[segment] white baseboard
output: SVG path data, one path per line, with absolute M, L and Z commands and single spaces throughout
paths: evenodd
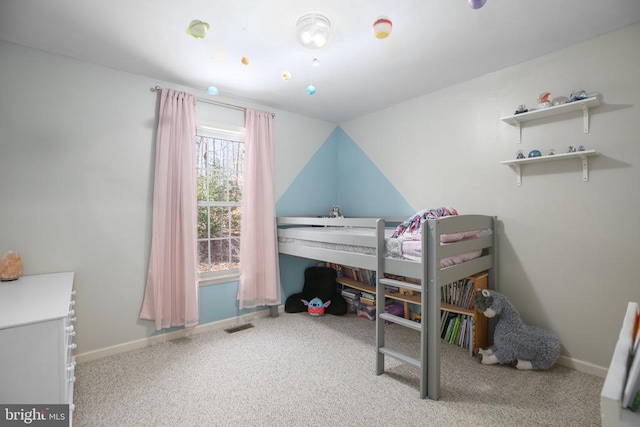
M 200 325 L 190 328 L 182 329 L 137 340 L 76 355 L 75 360 L 79 364 L 106 357 L 135 350 L 181 338 L 188 337 L 198 334 L 223 329 L 230 327 L 236 326 L 241 323 L 246 323 L 253 319 L 270 316 L 270 308 L 265 309 L 231 318 Z M 278 313 L 284 313 L 284 306 L 278 306 Z
M 574 369 L 581 372 L 600 377 L 605 378 L 609 369 L 604 367 L 599 366 L 586 362 L 561 355 L 558 360 L 557 364 L 564 366 Z

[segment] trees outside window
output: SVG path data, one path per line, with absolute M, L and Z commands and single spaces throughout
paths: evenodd
M 198 128 L 196 140 L 197 194 L 198 209 L 197 238 L 199 259 L 198 272 L 202 280 L 239 274 L 240 232 L 240 217 L 242 197 L 243 169 L 242 171 L 245 145 L 243 134 L 230 132 L 219 132 Z

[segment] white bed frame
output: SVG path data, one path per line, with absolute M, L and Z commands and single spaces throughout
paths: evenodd
M 423 221 L 422 234 L 422 262 L 417 262 L 384 257 L 385 229 L 394 227 L 406 218 L 339 218 L 277 217 L 278 237 L 327 242 L 376 248 L 376 255 L 372 255 L 279 242 L 279 253 L 376 271 L 378 282 L 376 289 L 376 344 L 377 351 L 376 372 L 380 376 L 384 371 L 384 356 L 386 355 L 418 367 L 420 371 L 420 396 L 436 400 L 440 398 L 440 294 L 441 286 L 484 271 L 489 271 L 489 289 L 495 289 L 497 281 L 497 217 L 482 215 L 458 215 Z M 384 285 L 395 285 L 421 292 L 422 323 L 418 323 L 384 312 Z M 421 342 L 419 359 L 409 357 L 384 346 L 386 320 L 420 331 Z M 317 233 L 317 226 L 350 227 L 362 227 L 374 229 L 373 235 L 345 235 L 326 233 Z M 490 235 L 452 243 L 440 244 L 440 235 L 487 229 L 492 231 Z M 478 258 L 448 267 L 442 267 L 439 260 L 479 249 L 483 254 Z M 384 278 L 384 273 L 419 279 L 422 286 Z

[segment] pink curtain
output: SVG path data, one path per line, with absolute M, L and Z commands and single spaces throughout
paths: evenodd
M 195 105 L 196 100 L 194 96 L 186 93 L 162 88 L 160 102 L 156 144 L 156 157 L 154 187 L 153 208 L 152 241 L 146 288 L 140 318 L 147 320 L 154 320 L 156 330 L 177 326 L 191 327 L 198 324 L 199 316 L 197 275 L 196 230 L 197 213 L 196 202 L 195 142 L 196 132 Z
M 240 273 L 238 299 L 240 308 L 253 308 L 259 306 L 279 305 L 281 301 L 276 232 L 275 209 L 275 199 L 273 186 L 273 156 L 272 117 L 271 113 L 247 109 L 245 131 L 245 157 L 244 161 L 242 206 L 241 214 Z

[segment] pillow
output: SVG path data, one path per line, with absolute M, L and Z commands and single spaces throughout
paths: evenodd
M 440 236 L 440 243 L 450 243 L 477 237 L 481 230 L 475 230 L 473 231 L 462 232 L 458 233 L 444 234 Z
M 481 256 L 483 250 L 476 250 L 453 256 L 446 258 L 441 258 L 441 267 L 448 267 L 472 260 Z
M 450 243 L 473 238 L 477 237 L 481 230 L 470 231 L 457 233 L 444 234 L 440 236 L 440 243 Z M 412 240 L 417 241 L 421 240 L 422 234 L 420 231 L 416 231 L 412 232 L 406 232 L 397 238 L 404 241 L 408 240 Z

